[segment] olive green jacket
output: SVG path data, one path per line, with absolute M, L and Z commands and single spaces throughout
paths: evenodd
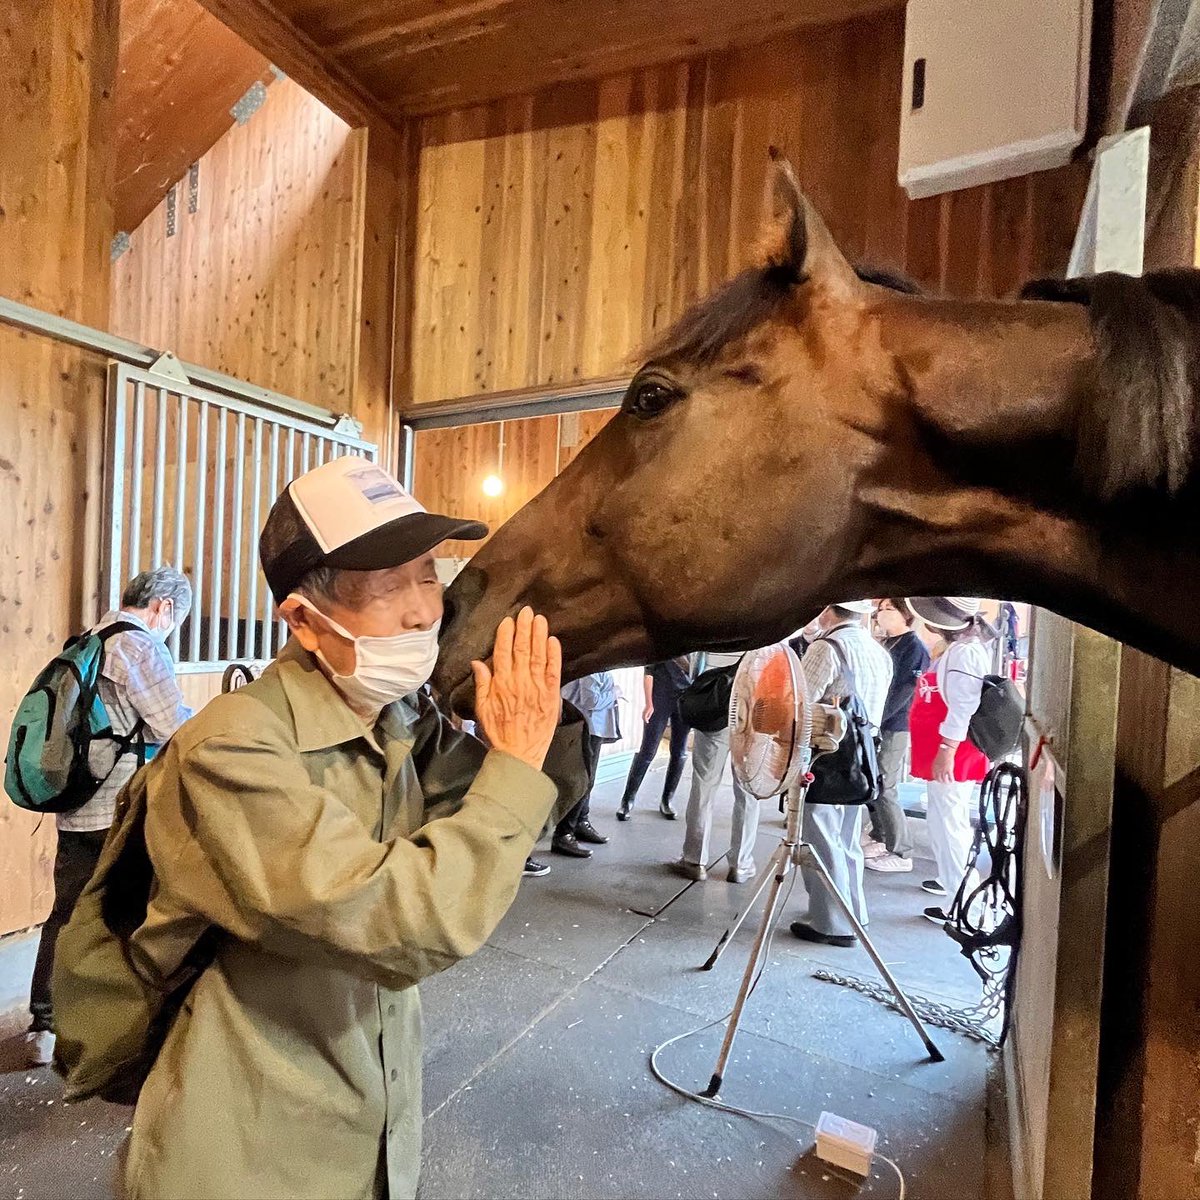
M 213 701 L 185 726 L 132 786 L 144 786 L 144 832 L 156 882 L 143 921 L 127 944 L 140 975 L 167 981 L 204 928 L 219 929 L 214 960 L 197 979 L 171 1026 L 137 1103 L 125 1172 L 126 1195 L 164 1200 L 176 1197 L 412 1197 L 420 1162 L 422 1034 L 417 981 L 478 950 L 514 899 L 523 865 L 556 801 L 555 783 L 527 765 L 456 731 L 424 697 L 391 705 L 370 730 L 346 705 L 306 653 L 292 643 L 258 681 Z M 71 927 L 67 928 L 54 988 L 76 1017 L 90 995 L 102 1020 L 104 991 L 71 961 Z

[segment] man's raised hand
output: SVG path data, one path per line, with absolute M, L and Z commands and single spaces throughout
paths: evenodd
M 559 720 L 561 709 L 561 646 L 558 639 L 549 635 L 547 621 L 527 606 L 514 618 L 505 618 L 497 630 L 491 667 L 477 660 L 472 663 L 476 690 L 475 705 L 477 716 L 491 747 L 514 756 L 540 771 Z

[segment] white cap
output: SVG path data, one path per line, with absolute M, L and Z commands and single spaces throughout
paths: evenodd
M 979 599 L 971 597 L 907 597 L 908 604 L 920 619 L 930 628 L 952 631 L 963 630 L 981 610 L 981 603 Z
M 447 539 L 477 540 L 487 535 L 487 525 L 430 513 L 385 469 L 358 456 L 344 456 L 332 460 L 292 481 L 272 507 L 260 539 L 260 558 L 275 600 L 282 600 L 309 571 L 321 565 L 350 570 L 386 569 L 416 559 Z

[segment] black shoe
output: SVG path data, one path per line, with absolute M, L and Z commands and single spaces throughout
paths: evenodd
M 676 814 L 671 805 L 669 799 L 664 798 L 660 801 L 659 810 L 660 814 L 666 819 L 671 820 L 676 820 Z
M 575 829 L 575 836 L 578 841 L 598 845 L 607 844 L 609 839 L 594 828 L 587 819 L 577 822 Z
M 541 877 L 550 873 L 551 869 L 549 865 L 534 859 L 528 856 L 523 871 L 523 875 L 527 877 Z
M 947 896 L 948 892 L 939 881 L 933 879 L 922 881 L 920 886 L 923 890 L 932 895 L 939 896 Z
M 623 822 L 628 820 L 630 816 L 632 807 L 632 800 L 628 798 L 624 798 L 621 802 L 616 814 L 618 820 Z
M 579 858 L 588 858 L 592 857 L 592 851 L 585 846 L 581 845 L 574 833 L 566 833 L 554 836 L 551 847 L 553 852 L 568 856 Z
M 931 906 L 923 910 L 923 915 L 930 921 L 940 926 L 945 924 L 949 919 L 947 915 L 941 907 Z
M 793 935 L 800 939 L 816 943 L 839 947 L 852 947 L 857 940 L 855 935 L 835 935 L 822 933 L 804 922 L 796 921 L 791 924 L 790 929 Z

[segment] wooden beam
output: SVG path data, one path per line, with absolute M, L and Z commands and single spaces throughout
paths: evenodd
M 231 108 L 256 80 L 265 84 L 273 80 L 266 59 L 195 0 L 122 0 L 118 82 L 115 93 L 115 225 L 118 230 L 134 232 L 174 185 L 235 124 Z
M 353 416 L 362 423 L 366 434 L 380 446 L 381 461 L 392 470 L 397 467 L 396 377 L 398 342 L 403 341 L 399 323 L 407 320 L 401 248 L 407 233 L 408 220 L 407 207 L 414 193 L 416 164 L 410 161 L 411 134 L 408 130 L 397 136 L 378 126 L 362 133 L 367 139 L 363 167 L 361 236 L 356 318 L 358 331 L 353 372 Z
M 1051 1043 L 1047 1113 L 1048 1142 L 1044 1159 L 1043 1196 L 1047 1200 L 1070 1200 L 1087 1195 L 1092 1183 L 1097 1069 L 1101 1036 L 1100 1005 L 1105 954 L 1105 907 L 1109 888 L 1112 835 L 1113 777 L 1121 648 L 1117 643 L 1090 629 L 1071 625 L 1072 657 L 1070 680 L 1070 739 L 1064 750 L 1068 763 L 1062 788 L 1061 875 L 1058 915 L 1058 940 L 1053 998 L 1054 1032 Z
M 349 71 L 325 52 L 302 30 L 277 10 L 270 0 L 201 0 L 205 7 L 283 71 L 350 125 L 357 127 L 378 125 L 395 130 L 392 117 Z
M 1148 267 L 1176 265 L 1194 255 L 1197 207 L 1196 198 L 1196 162 L 1200 148 L 1200 82 L 1174 89 L 1159 97 L 1150 108 L 1150 184 L 1146 215 Z
M 1125 646 L 1121 660 L 1112 844 L 1120 848 L 1119 859 L 1110 876 L 1097 1101 L 1093 1200 L 1108 1200 L 1112 1197 L 1149 1200 L 1144 1189 L 1142 1140 L 1146 1108 L 1146 1062 L 1154 940 L 1155 882 L 1161 831 L 1155 800 L 1161 788 L 1165 763 L 1171 669 L 1160 661 Z
M 1200 801 L 1200 766 L 1198 766 L 1167 788 L 1163 795 L 1160 807 L 1164 820 L 1168 820 L 1185 809 Z
M 1096 4 L 1091 79 L 1092 132 L 1096 137 L 1113 134 L 1146 122 L 1153 102 L 1172 86 L 1171 71 L 1175 53 L 1195 0 L 1110 0 L 1105 4 Z

